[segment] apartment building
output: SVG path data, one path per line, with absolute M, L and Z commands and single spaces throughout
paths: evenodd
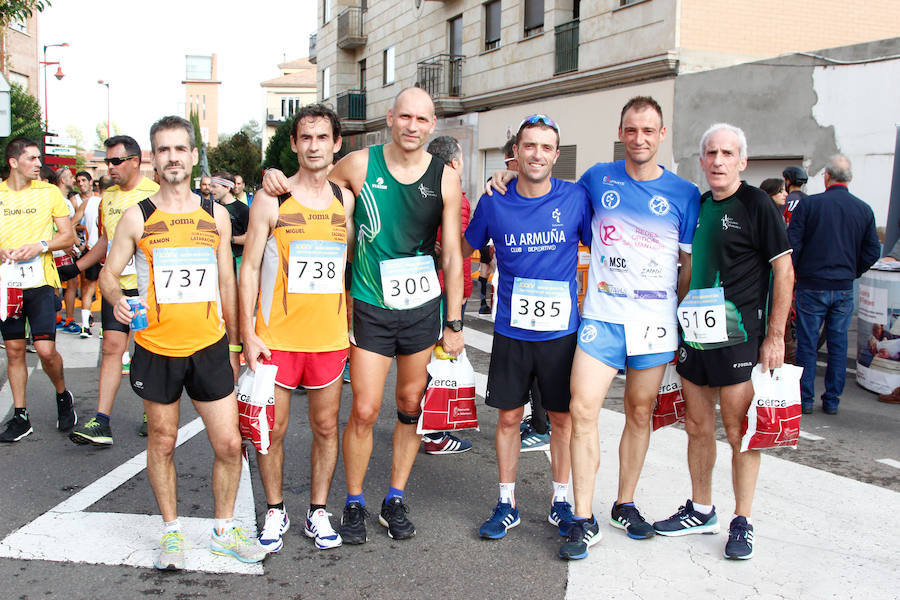
M 19 85 L 33 96 L 38 98 L 39 86 L 38 29 L 38 13 L 35 13 L 24 21 L 13 21 L 0 34 L 0 70 L 9 83 L 14 83 Z
M 300 58 L 295 60 L 283 62 L 277 66 L 281 74 L 275 78 L 264 81 L 260 84 L 265 93 L 265 114 L 262 138 L 262 148 L 264 152 L 267 147 L 268 142 L 281 122 L 292 117 L 299 107 L 315 102 L 317 97 L 316 66 L 306 58 Z
M 416 84 L 433 94 L 439 119 L 437 131 L 460 138 L 470 168 L 463 188 L 474 198 L 485 176 L 502 164 L 499 147 L 515 132 L 522 118 L 537 111 L 550 115 L 561 125 L 561 156 L 554 175 L 571 180 L 595 162 L 619 158 L 622 151 L 615 139 L 620 109 L 630 96 L 650 94 L 661 103 L 667 125 L 673 122 L 677 76 L 729 66 L 780 54 L 889 38 L 897 35 L 900 0 L 795 0 L 789 3 L 776 0 L 492 0 L 318 0 L 317 32 L 310 38 L 310 60 L 316 63 L 319 98 L 334 105 L 345 123 L 345 147 L 353 149 L 385 141 L 384 116 L 397 92 Z M 669 168 L 675 167 L 671 134 L 661 146 L 659 160 Z
M 185 87 L 185 117 L 190 118 L 191 112 L 197 112 L 199 119 L 201 138 L 210 148 L 218 145 L 218 91 L 222 81 L 218 81 L 217 66 L 217 55 L 215 53 L 208 55 L 185 55 L 186 71 L 185 79 L 181 82 Z

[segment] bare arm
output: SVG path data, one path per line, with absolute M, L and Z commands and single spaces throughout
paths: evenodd
M 109 251 L 104 268 L 100 271 L 99 286 L 104 299 L 112 305 L 115 318 L 121 323 L 126 324 L 130 323 L 133 315 L 120 286 L 120 277 L 123 270 L 134 254 L 137 248 L 137 244 L 143 232 L 143 218 L 139 207 L 135 205 L 126 210 L 120 220 L 116 230 L 116 236 Z
M 784 333 L 789 312 L 794 281 L 793 267 L 790 254 L 784 254 L 775 259 L 771 263 L 774 279 L 772 308 L 768 320 L 767 335 L 760 349 L 759 361 L 764 370 L 779 368 L 784 362 Z
M 517 177 L 517 172 L 506 170 L 501 170 L 493 173 L 492 175 L 485 184 L 484 193 L 491 197 L 494 190 L 495 190 L 502 194 L 506 193 L 507 189 L 506 184 L 513 179 Z
M 271 358 L 269 350 L 254 331 L 253 314 L 259 291 L 260 270 L 266 242 L 276 223 L 278 210 L 277 200 L 263 191 L 258 191 L 250 210 L 250 216 L 242 260 L 239 282 L 239 311 L 240 331 L 244 346 L 244 355 L 250 368 L 255 371 L 258 359 L 261 354 L 267 360 Z
M 464 235 L 461 235 L 461 251 L 463 259 L 470 257 L 474 253 L 475 249 L 469 244 Z
M 447 321 L 462 320 L 461 310 L 463 293 L 463 283 L 461 243 L 461 188 L 459 179 L 448 167 L 443 170 L 442 185 L 443 208 L 441 229 L 443 240 L 441 258 L 447 302 Z M 443 346 L 445 351 L 455 358 L 464 348 L 463 332 L 455 332 L 448 328 L 444 328 L 443 337 Z
M 679 258 L 678 260 L 680 267 L 678 275 L 677 290 L 678 301 L 681 302 L 688 292 L 690 286 L 692 263 L 692 255 L 679 249 Z
M 228 211 L 220 205 L 214 204 L 214 214 L 216 225 L 220 238 L 216 253 L 219 289 L 220 306 L 225 324 L 226 332 L 230 344 L 238 344 L 240 339 L 237 315 L 237 293 L 232 255 L 230 245 L 225 240 L 231 240 L 231 223 Z M 234 380 L 236 381 L 240 370 L 239 353 L 230 351 L 229 356 L 234 375 Z
M 353 217 L 355 209 L 355 196 L 347 189 L 342 187 L 341 189 L 345 214 L 346 237 L 347 245 L 347 260 L 351 262 L 354 255 L 355 247 L 355 227 Z

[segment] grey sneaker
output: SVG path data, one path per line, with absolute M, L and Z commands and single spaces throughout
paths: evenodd
M 213 530 L 210 551 L 214 554 L 233 557 L 244 563 L 254 563 L 261 562 L 267 555 L 267 551 L 256 538 L 249 538 L 245 530 L 236 526 L 219 535 Z
M 166 533 L 162 536 L 160 553 L 155 563 L 156 568 L 162 570 L 180 570 L 184 568 L 185 564 L 185 552 L 186 544 L 183 534 L 179 531 Z

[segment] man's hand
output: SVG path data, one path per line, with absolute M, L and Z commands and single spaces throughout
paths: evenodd
M 255 372 L 260 357 L 267 361 L 271 359 L 271 353 L 263 341 L 253 332 L 244 332 L 243 349 L 246 362 L 250 369 Z
M 495 190 L 502 194 L 505 194 L 507 190 L 506 184 L 517 176 L 516 172 L 504 170 L 494 172 L 485 185 L 484 193 L 489 196 L 493 196 L 493 191 Z
M 59 275 L 60 280 L 63 282 L 70 280 L 77 277 L 81 271 L 77 265 L 74 261 L 72 264 L 64 265 L 57 268 Z
M 764 341 L 760 349 L 759 362 L 763 369 L 767 371 L 781 367 L 784 361 L 784 332 L 771 331 Z
M 279 195 L 290 192 L 288 185 L 288 181 L 283 172 L 273 168 L 266 170 L 263 178 L 262 185 L 265 192 L 270 195 L 277 198 Z
M 134 318 L 134 314 L 128 302 L 128 296 L 122 295 L 118 301 L 113 306 L 113 315 L 119 322 L 126 325 L 130 325 L 133 318 Z M 141 303 L 144 308 L 149 308 L 144 300 L 141 298 Z
M 458 357 L 464 348 L 464 339 L 462 331 L 456 332 L 449 328 L 444 328 L 443 337 L 440 343 L 447 354 L 454 358 Z
M 30 260 L 39 255 L 43 252 L 43 246 L 39 243 L 35 243 L 31 244 L 26 244 L 16 249 L 8 251 L 8 257 L 15 261 L 25 261 Z

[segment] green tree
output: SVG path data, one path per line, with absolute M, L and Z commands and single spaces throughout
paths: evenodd
M 35 11 L 40 12 L 45 8 L 51 5 L 50 0 L 5 0 L 0 6 L 0 22 L 4 27 L 14 20 L 24 20 L 31 16 Z
M 8 141 L 18 136 L 24 136 L 42 144 L 43 129 L 41 119 L 41 109 L 38 100 L 17 84 L 10 84 L 11 132 L 8 138 L 0 138 L 0 157 L 5 151 Z M 0 171 L 5 176 L 8 166 L 5 161 Z
M 243 127 L 242 129 L 233 135 L 221 137 L 219 143 L 216 147 L 208 149 L 208 164 L 211 172 L 225 171 L 234 175 L 241 174 L 246 184 L 257 186 L 261 181 L 261 153 L 259 145 L 254 143 Z
M 278 126 L 274 135 L 270 139 L 267 147 L 263 164 L 263 169 L 276 168 L 282 171 L 288 177 L 294 174 L 298 169 L 297 155 L 290 148 L 291 120 L 285 120 Z
M 121 135 L 121 130 L 115 121 L 111 122 L 109 128 L 105 120 L 97 123 L 95 130 L 97 137 L 96 147 L 99 149 L 104 149 L 104 141 L 109 137 Z
M 189 118 L 194 130 L 195 144 L 199 154 L 203 147 L 202 137 L 200 129 L 199 116 L 196 110 L 192 109 Z M 193 167 L 191 175 L 192 183 L 200 179 L 202 172 L 201 164 L 199 163 Z

